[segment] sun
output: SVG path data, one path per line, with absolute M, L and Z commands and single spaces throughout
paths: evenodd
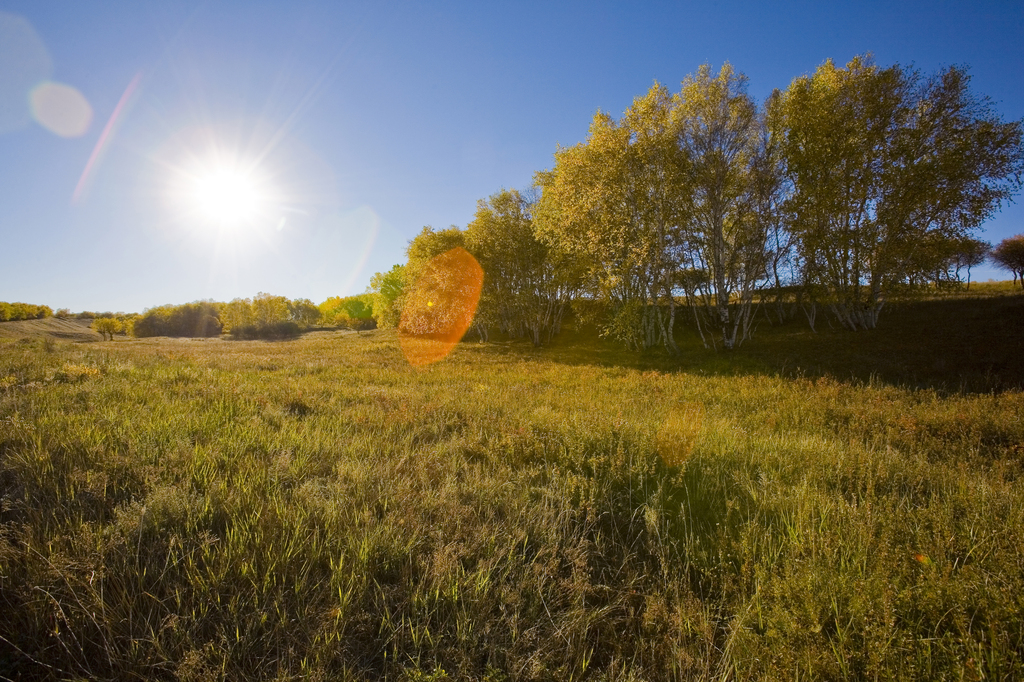
M 234 228 L 243 226 L 252 222 L 258 218 L 266 207 L 267 199 L 266 192 L 252 172 L 229 166 L 216 166 L 195 173 L 192 177 L 189 199 L 196 214 L 201 218 L 220 227 Z

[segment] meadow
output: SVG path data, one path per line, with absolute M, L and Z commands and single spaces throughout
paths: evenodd
M 628 354 L 572 325 L 547 348 L 518 341 L 462 342 L 447 359 L 421 370 L 408 365 L 393 332 L 318 331 L 283 342 L 151 339 L 75 344 L 46 338 L 0 338 L 0 675 L 8 679 L 652 680 L 889 679 L 1003 680 L 1024 678 L 1024 360 L 1024 296 L 994 289 L 988 295 L 896 303 L 870 333 L 761 323 L 753 341 L 732 354 L 708 351 L 683 332 L 684 355 Z

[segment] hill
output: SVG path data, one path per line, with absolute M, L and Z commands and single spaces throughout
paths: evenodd
M 101 335 L 90 328 L 92 320 L 66 319 L 50 317 L 44 319 L 11 321 L 0 322 L 0 338 L 47 338 L 65 341 L 84 342 L 101 341 Z

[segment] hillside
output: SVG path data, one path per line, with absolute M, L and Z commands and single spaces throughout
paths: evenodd
M 92 320 L 64 319 L 49 317 L 44 319 L 11 321 L 0 322 L 0 338 L 48 338 L 58 340 L 80 342 L 101 341 L 101 335 L 90 328 Z

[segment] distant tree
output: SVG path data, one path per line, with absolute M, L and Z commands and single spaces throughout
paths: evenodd
M 261 292 L 252 299 L 252 307 L 255 324 L 260 325 L 269 325 L 289 320 L 289 300 L 283 296 L 277 296 Z
M 167 305 L 148 309 L 134 321 L 132 332 L 137 337 L 163 336 L 180 337 L 207 337 L 220 335 L 222 327 L 219 317 L 219 305 L 211 301 L 198 301 L 181 305 Z
M 401 318 L 401 307 L 407 283 L 406 266 L 396 264 L 389 271 L 382 273 L 376 273 L 371 279 L 370 286 L 367 293 L 372 297 L 372 315 L 378 327 L 383 328 L 396 328 Z
M 784 95 L 784 151 L 794 194 L 788 205 L 800 258 L 811 266 L 809 271 L 826 292 L 830 308 L 842 325 L 852 330 L 873 328 L 889 294 L 903 283 L 921 275 L 919 268 L 934 267 L 934 260 L 918 253 L 940 242 L 965 238 L 1020 188 L 1024 162 L 1021 121 L 1001 122 L 988 99 L 975 96 L 968 88 L 969 76 L 961 67 L 950 67 L 927 79 L 914 70 L 896 65 L 882 70 L 867 57 L 856 57 L 843 69 L 828 61 L 811 75 L 795 79 Z
M 483 271 L 474 257 L 462 247 L 456 247 L 432 258 L 420 267 L 420 274 L 407 290 L 398 330 L 406 335 L 435 338 L 450 344 L 458 342 L 469 327 L 475 315 L 483 280 Z
M 134 332 L 135 336 L 140 338 L 158 336 L 164 336 L 168 334 L 168 320 L 172 306 L 167 305 L 147 309 L 140 315 L 134 326 Z
M 321 317 L 321 311 L 310 299 L 296 299 L 289 302 L 288 306 L 290 319 L 294 321 L 302 327 L 307 328 L 311 327 L 317 324 Z
M 120 320 L 121 324 L 121 330 L 125 335 L 135 337 L 136 335 L 135 328 L 135 324 L 140 317 L 138 314 L 130 314 L 125 316 Z
M 236 298 L 220 307 L 220 317 L 223 327 L 223 331 L 230 332 L 236 328 L 255 324 L 255 318 L 251 299 Z
M 70 310 L 67 308 L 61 308 L 54 311 L 54 316 L 60 319 L 65 319 L 71 316 Z
M 957 240 L 951 260 L 951 265 L 955 277 L 959 282 L 961 269 L 966 270 L 966 287 L 968 291 L 971 281 L 971 269 L 982 264 L 992 251 L 992 244 L 972 237 Z
M 102 337 L 112 340 L 114 334 L 122 330 L 122 325 L 117 319 L 113 318 L 102 317 L 94 320 L 91 326 L 94 330 L 100 333 Z
M 361 330 L 374 328 L 376 324 L 373 318 L 372 299 L 372 294 L 363 294 L 355 296 L 343 297 L 338 296 L 330 297 L 318 306 L 323 322 L 347 329 Z
M 8 303 L 0 302 L 0 321 L 15 321 L 24 320 L 41 319 L 52 316 L 52 309 L 44 305 L 37 305 L 20 302 Z
M 336 313 L 333 319 L 333 324 L 337 327 L 348 330 L 359 331 L 372 329 L 376 327 L 376 322 L 372 317 L 368 318 L 364 317 L 353 317 L 346 309 L 342 309 Z
M 173 307 L 168 318 L 168 335 L 179 337 L 208 337 L 220 335 L 222 329 L 222 325 L 219 319 L 218 305 L 211 301 L 198 301 Z
M 334 317 L 342 310 L 344 297 L 338 296 L 333 296 L 328 298 L 317 306 L 320 312 L 320 324 L 325 324 L 327 325 L 334 324 Z
M 996 265 L 1012 272 L 1015 285 L 1019 280 L 1024 289 L 1024 233 L 1003 240 L 991 251 L 991 258 Z

